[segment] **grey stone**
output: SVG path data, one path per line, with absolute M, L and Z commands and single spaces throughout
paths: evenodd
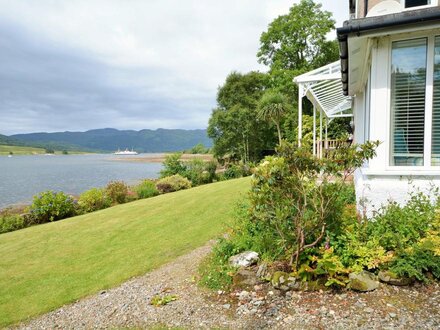
M 283 291 L 288 291 L 295 288 L 296 278 L 293 277 L 289 274 L 285 272 L 279 271 L 278 271 L 273 274 L 272 278 L 271 283 L 274 287 Z
M 233 256 L 229 258 L 229 262 L 232 266 L 237 267 L 248 267 L 255 264 L 259 261 L 259 254 L 253 251 L 246 251 L 239 254 Z
M 379 287 L 379 283 L 375 275 L 367 271 L 363 271 L 359 273 L 350 273 L 349 276 L 349 281 L 350 279 L 349 285 L 350 289 L 363 292 L 372 291 L 378 288 Z
M 257 278 L 264 279 L 267 275 L 267 264 L 265 263 L 263 263 L 260 265 L 259 266 L 256 274 Z
M 252 289 L 258 282 L 256 275 L 253 271 L 246 269 L 241 269 L 234 275 L 233 280 L 233 284 L 235 288 L 246 289 Z
M 378 275 L 379 279 L 383 282 L 387 284 L 401 286 L 406 286 L 412 284 L 414 281 L 414 279 L 406 277 L 401 277 L 401 278 L 392 273 L 388 271 L 380 271 Z

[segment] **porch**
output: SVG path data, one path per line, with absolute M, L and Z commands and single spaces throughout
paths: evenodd
M 340 61 L 336 61 L 327 65 L 294 78 L 294 82 L 298 85 L 298 145 L 301 146 L 303 135 L 303 124 L 302 120 L 303 112 L 303 98 L 306 97 L 313 104 L 313 154 L 320 158 L 324 157 L 331 150 L 336 148 L 343 143 L 350 143 L 345 141 L 333 140 L 328 140 L 328 126 L 334 118 L 349 117 L 353 117 L 351 97 L 343 95 L 343 91 Z

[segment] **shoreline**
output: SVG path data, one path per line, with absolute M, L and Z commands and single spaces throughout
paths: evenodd
M 174 154 L 172 153 L 158 153 L 156 154 L 152 153 L 150 154 L 141 154 L 133 156 L 120 156 L 111 160 L 116 161 L 140 162 L 144 163 L 163 163 L 167 156 Z M 206 162 L 214 159 L 213 154 L 182 154 L 181 159 L 183 161 L 189 161 L 194 158 L 201 159 Z

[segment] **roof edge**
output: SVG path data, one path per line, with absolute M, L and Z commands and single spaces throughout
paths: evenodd
M 356 19 L 345 21 L 343 26 L 336 29 L 340 52 L 341 69 L 343 89 L 344 95 L 348 95 L 349 72 L 348 63 L 349 58 L 348 47 L 348 38 L 353 35 L 359 36 L 363 32 L 385 29 L 391 27 L 398 26 L 402 26 L 425 22 L 427 23 L 440 20 L 440 7 L 432 7 L 421 9 L 408 11 L 386 15 Z

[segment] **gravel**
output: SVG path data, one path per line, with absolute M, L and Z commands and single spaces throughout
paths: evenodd
M 22 324 L 15 326 L 21 329 L 58 329 L 148 328 L 156 326 L 187 328 L 258 329 L 266 328 L 281 329 L 440 329 L 440 288 L 438 284 L 398 287 L 381 284 L 378 290 L 365 293 L 359 293 L 350 291 L 334 292 L 290 292 L 284 293 L 271 287 L 268 283 L 263 283 L 246 290 L 240 290 L 229 293 L 223 291 L 213 292 L 200 288 L 195 281 L 198 263 L 210 252 L 213 242 L 196 250 L 156 270 L 141 277 L 130 280 L 118 287 L 98 293 Z M 156 307 L 150 304 L 151 298 L 157 295 L 176 295 L 177 299 L 164 306 Z

